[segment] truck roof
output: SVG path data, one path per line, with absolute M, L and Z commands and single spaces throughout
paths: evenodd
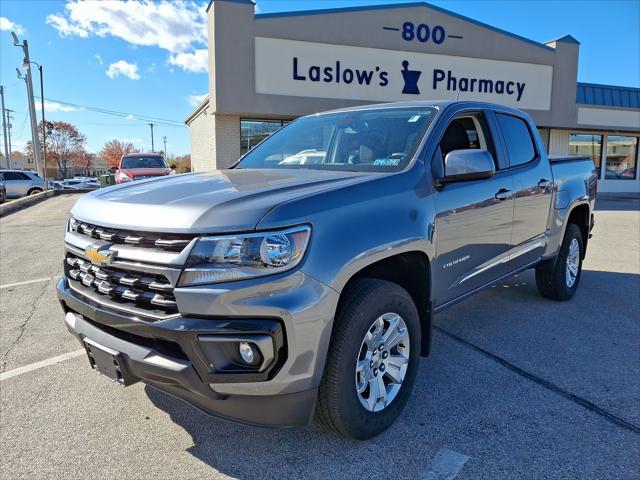
M 317 113 L 312 115 L 357 111 L 361 111 L 396 108 L 414 108 L 435 107 L 442 110 L 455 105 L 463 104 L 478 108 L 491 108 L 508 111 L 517 112 L 521 114 L 525 113 L 517 109 L 500 104 L 468 100 L 442 100 L 438 101 L 423 100 L 419 101 L 412 101 L 392 102 L 363 105 L 331 110 Z

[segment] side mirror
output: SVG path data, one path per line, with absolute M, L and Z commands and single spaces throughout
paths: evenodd
M 440 183 L 450 183 L 454 182 L 476 180 L 488 178 L 495 174 L 495 166 L 494 161 L 491 155 L 487 150 L 473 149 L 467 149 L 463 150 L 455 150 L 447 154 L 444 161 L 444 177 Z

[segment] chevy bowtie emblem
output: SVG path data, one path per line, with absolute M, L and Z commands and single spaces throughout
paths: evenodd
M 115 256 L 115 252 L 111 250 L 97 250 L 99 248 L 91 247 L 85 250 L 85 256 L 90 260 L 92 264 L 99 266 L 105 266 L 111 264 L 111 263 Z

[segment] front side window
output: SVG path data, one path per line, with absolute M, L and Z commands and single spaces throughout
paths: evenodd
M 536 156 L 536 152 L 528 125 L 523 119 L 510 115 L 497 113 L 496 117 L 505 142 L 511 167 L 525 164 L 533 160 Z
M 435 116 L 436 109 L 431 107 L 421 108 L 397 108 L 330 113 L 301 118 L 275 133 L 244 156 L 235 168 L 302 168 L 357 171 L 398 171 L 406 166 L 416 151 L 426 130 Z
M 149 168 L 167 168 L 164 158 L 160 156 L 132 156 L 123 158 L 121 168 L 126 169 Z
M 569 154 L 575 156 L 588 156 L 593 160 L 599 177 L 600 177 L 602 146 L 602 136 L 600 135 L 574 133 L 569 135 Z
M 631 136 L 607 136 L 607 142 L 605 166 L 605 179 L 630 180 L 635 180 L 637 173 L 638 138 Z

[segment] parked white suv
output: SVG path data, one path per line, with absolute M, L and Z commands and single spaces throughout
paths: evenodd
M 29 171 L 13 170 L 0 170 L 0 179 L 4 182 L 6 189 L 6 194 L 7 198 L 16 198 L 37 193 L 43 192 L 45 184 L 44 181 L 37 173 Z

